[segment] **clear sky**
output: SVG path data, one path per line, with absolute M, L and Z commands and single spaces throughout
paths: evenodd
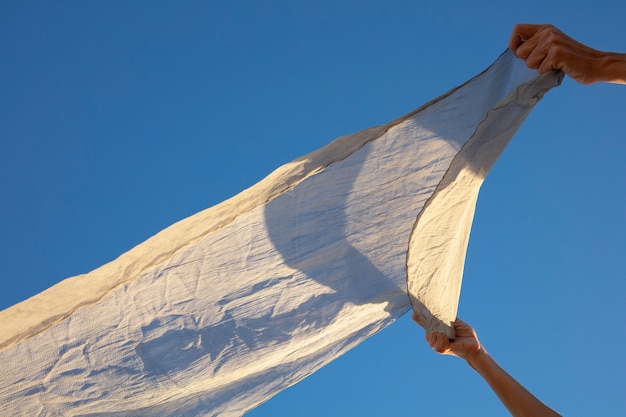
M 626 1 L 526 1 L 208 1 L 204 2 L 122 1 L 29 2 L 0 1 L 0 310 L 10 306 L 70 276 L 85 273 L 113 259 L 174 222 L 220 202 L 254 184 L 278 166 L 318 148 L 337 137 L 397 118 L 484 70 L 505 48 L 512 27 L 517 22 L 552 23 L 576 38 L 598 49 L 626 51 Z M 549 405 L 567 416 L 621 416 L 626 409 L 625 312 L 626 290 L 626 86 L 608 85 L 581 86 L 567 79 L 540 102 L 490 174 L 481 191 L 468 252 L 459 315 L 474 326 L 489 352 L 515 377 Z M 409 314 L 334 362 L 249 413 L 253 417 L 288 416 L 491 416 L 508 415 L 484 382 L 459 359 L 434 354 Z

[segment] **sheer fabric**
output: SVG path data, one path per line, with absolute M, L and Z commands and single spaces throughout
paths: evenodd
M 320 150 L 280 167 L 259 183 L 223 203 L 176 223 L 113 261 L 85 275 L 70 278 L 40 294 L 0 313 L 0 410 L 2 415 L 177 416 L 238 416 L 336 358 L 391 323 L 412 306 L 429 329 L 448 332 L 456 314 L 466 248 L 479 186 L 511 137 L 543 94 L 561 81 L 559 73 L 537 76 L 506 51 L 487 70 L 455 89 L 395 121 L 339 138 Z

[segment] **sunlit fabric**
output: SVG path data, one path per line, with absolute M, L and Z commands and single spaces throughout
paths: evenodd
M 280 167 L 261 182 L 226 201 L 175 224 L 111 262 L 87 274 L 67 279 L 46 291 L 0 313 L 0 415 L 101 416 L 238 416 L 313 372 L 388 325 L 413 306 L 429 329 L 447 331 L 456 314 L 466 248 L 478 191 L 483 179 L 528 113 L 545 92 L 561 81 L 558 73 L 538 77 L 507 51 L 488 69 L 465 84 L 393 122 L 339 138 L 318 151 Z

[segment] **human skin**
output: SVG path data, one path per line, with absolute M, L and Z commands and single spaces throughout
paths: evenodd
M 544 404 L 525 388 L 503 369 L 495 361 L 481 344 L 474 329 L 466 323 L 457 318 L 453 325 L 455 332 L 455 339 L 451 340 L 441 332 L 426 332 L 426 338 L 431 347 L 438 353 L 457 356 L 463 359 L 482 376 L 499 398 L 504 405 L 514 417 L 559 417 L 560 415 Z M 413 313 L 413 320 L 419 323 L 417 316 Z
M 551 25 L 519 24 L 514 27 L 509 42 L 509 47 L 517 57 L 523 59 L 529 68 L 536 69 L 541 74 L 554 70 L 560 70 L 575 80 L 583 84 L 591 84 L 595 82 L 608 82 L 626 84 L 626 54 L 600 51 L 589 47 L 575 40 Z

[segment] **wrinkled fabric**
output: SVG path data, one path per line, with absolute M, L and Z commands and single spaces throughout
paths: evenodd
M 175 224 L 111 262 L 87 274 L 67 279 L 46 291 L 0 313 L 0 415 L 161 416 L 239 416 L 313 372 L 388 325 L 413 306 L 427 329 L 444 331 L 453 336 L 450 326 L 456 315 L 466 248 L 479 186 L 512 136 L 542 95 L 561 81 L 558 73 L 537 76 L 507 51 L 488 69 L 461 86 L 391 123 L 341 137 L 318 151 L 280 167 L 261 182 L 226 201 Z

